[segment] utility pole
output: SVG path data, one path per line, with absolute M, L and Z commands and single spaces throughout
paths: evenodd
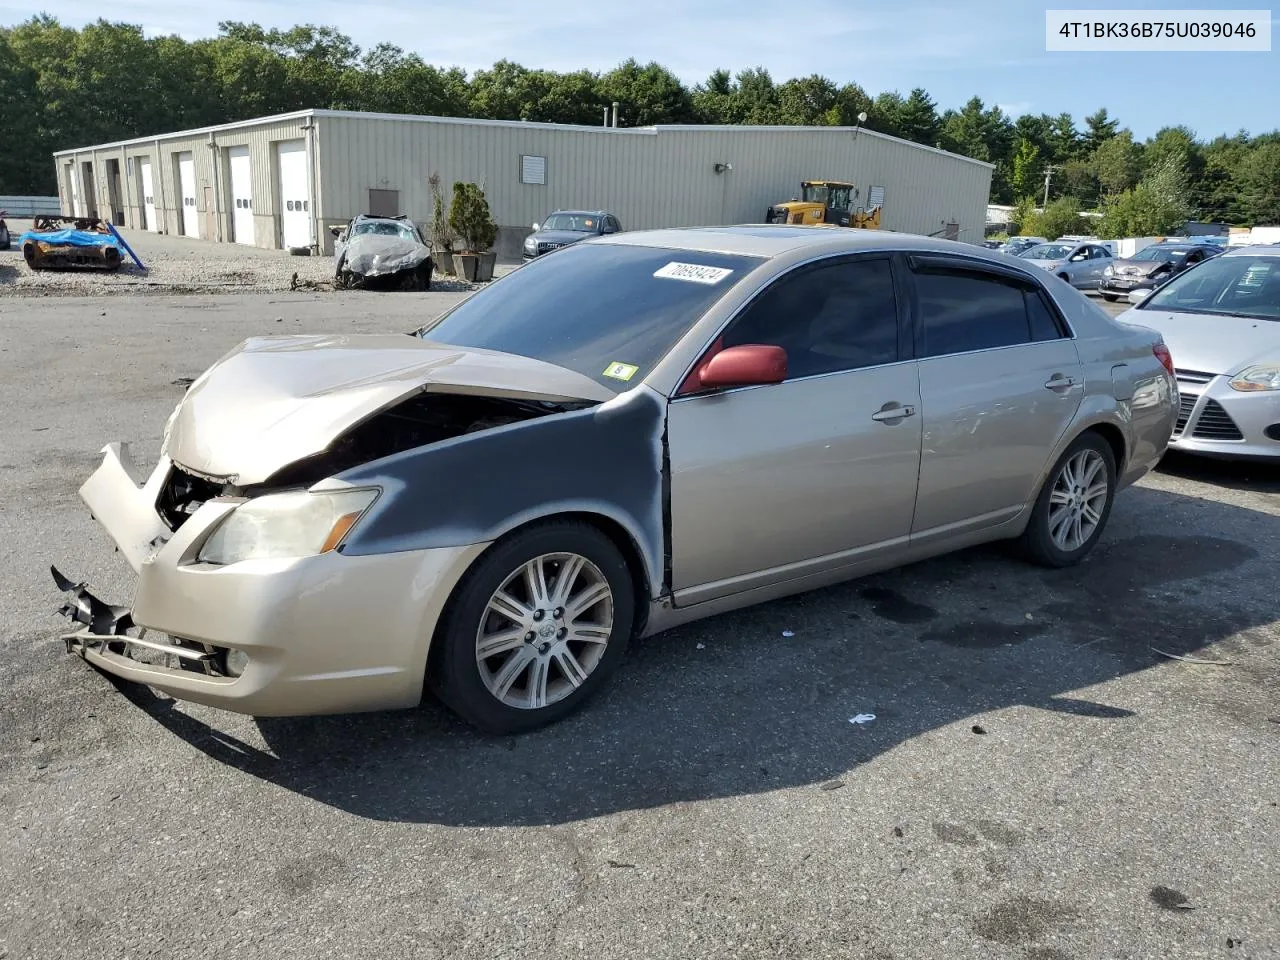
M 1047 208 L 1050 184 L 1052 174 L 1058 167 L 1051 165 L 1046 166 L 1044 198 L 1043 206 Z

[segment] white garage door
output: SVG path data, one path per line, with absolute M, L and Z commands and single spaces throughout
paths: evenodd
M 69 213 L 73 216 L 84 216 L 80 187 L 74 164 L 67 164 L 65 168 L 70 197 L 71 208 Z
M 198 215 L 196 201 L 196 187 L 193 157 L 191 152 L 178 153 L 178 164 L 180 193 L 182 234 L 191 237 L 199 237 Z
M 307 170 L 307 155 L 304 140 L 280 141 L 276 146 L 279 175 L 279 186 L 278 197 L 280 201 L 283 248 L 311 246 L 312 239 Z
M 252 203 L 252 178 L 249 151 L 248 147 L 233 147 L 228 150 L 233 208 L 233 241 L 252 246 L 255 242 Z
M 142 185 L 145 228 L 150 231 L 159 232 L 159 227 L 154 197 L 152 165 L 149 159 L 141 159 L 140 168 Z

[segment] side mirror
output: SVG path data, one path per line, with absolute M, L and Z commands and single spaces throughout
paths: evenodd
M 536 232 L 540 229 L 540 224 L 537 222 L 533 222 L 531 226 L 533 231 Z
M 330 233 L 335 237 L 339 237 L 343 233 L 343 228 L 340 226 L 331 226 L 329 229 Z
M 723 388 L 780 383 L 786 379 L 788 362 L 786 351 L 777 345 L 748 344 L 727 348 L 714 355 L 701 370 L 699 378 L 702 388 Z

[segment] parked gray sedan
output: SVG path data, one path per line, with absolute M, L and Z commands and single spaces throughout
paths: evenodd
M 1107 247 L 1099 243 L 1064 241 L 1055 241 L 1034 246 L 1020 252 L 1017 256 L 1032 263 L 1080 289 L 1092 290 L 1097 289 L 1107 266 L 1115 262 L 1115 258 Z
M 1166 338 L 1174 358 L 1180 394 L 1180 410 L 1171 447 L 1191 453 L 1225 459 L 1280 458 L 1280 246 L 1233 248 L 1185 271 L 1118 318 L 1122 322 L 1153 328 Z
M 69 648 L 104 670 L 187 699 L 255 714 L 343 712 L 415 705 L 427 684 L 461 715 L 490 731 L 528 731 L 577 709 L 619 664 L 628 641 L 690 621 L 991 540 L 1018 540 L 1029 559 L 1054 568 L 1080 562 L 1100 539 L 1117 493 L 1143 475 L 1164 454 L 1177 409 L 1171 360 L 1156 332 L 1117 324 L 1088 300 L 1036 270 L 966 244 L 886 232 L 764 225 L 603 235 L 537 259 L 471 296 L 415 335 L 265 336 L 238 346 L 194 382 L 166 425 L 158 465 L 146 482 L 117 443 L 80 493 L 139 577 L 133 607 L 111 605 L 55 572 L 78 630 L 64 637 Z

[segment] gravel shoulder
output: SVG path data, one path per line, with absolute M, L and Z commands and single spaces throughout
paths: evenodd
M 262 249 L 227 243 L 220 243 L 121 229 L 121 234 L 148 268 L 140 271 L 126 255 L 124 266 L 114 273 L 87 270 L 31 271 L 23 260 L 17 238 L 30 227 L 30 220 L 9 221 L 13 244 L 12 250 L 0 253 L 0 298 L 137 296 L 246 293 L 274 293 L 299 290 L 331 291 L 335 263 L 330 256 L 291 256 L 287 251 Z M 455 278 L 434 276 L 432 288 L 444 292 L 465 292 L 479 288 Z M 498 276 L 512 268 L 503 264 L 495 272 Z

